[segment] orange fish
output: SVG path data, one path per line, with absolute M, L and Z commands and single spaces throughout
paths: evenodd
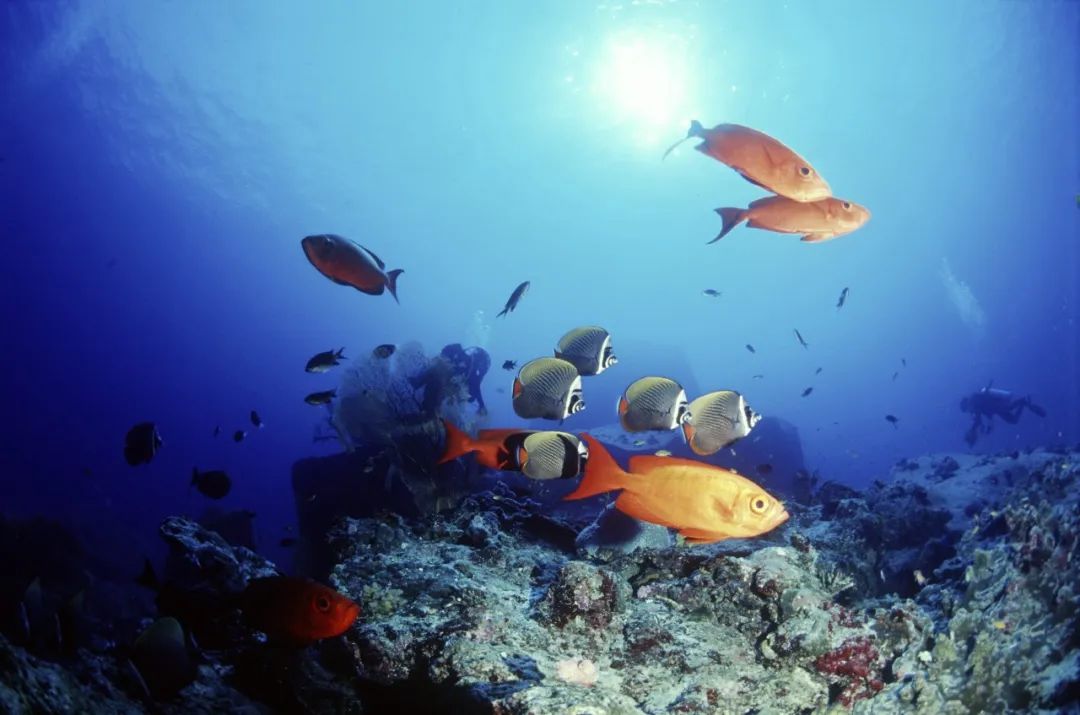
M 706 130 L 697 120 L 693 120 L 686 137 L 673 145 L 664 153 L 665 157 L 678 145 L 690 138 L 697 137 L 703 140 L 696 149 L 735 170 L 746 180 L 771 192 L 800 202 L 815 201 L 832 196 L 828 184 L 806 160 L 781 142 L 759 131 L 736 124 L 721 124 Z
M 369 250 L 350 240 L 334 234 L 306 236 L 301 242 L 305 255 L 316 269 L 326 277 L 339 284 L 353 287 L 362 292 L 372 295 L 381 295 L 387 288 L 397 303 L 396 280 L 403 270 L 397 269 L 385 272 L 385 263 Z
M 781 233 L 803 234 L 801 240 L 805 242 L 822 242 L 855 231 L 867 222 L 871 215 L 868 209 L 852 202 L 836 198 L 830 198 L 808 203 L 797 202 L 782 196 L 772 196 L 753 201 L 747 209 L 729 208 L 719 208 L 715 210 L 723 219 L 722 231 L 710 243 L 718 241 L 740 223 L 746 221 L 749 228 L 758 228 Z
M 299 646 L 307 646 L 319 640 L 343 634 L 352 626 L 359 614 L 359 605 L 332 589 L 309 579 L 281 576 L 252 579 L 239 598 L 240 608 L 248 625 L 267 634 L 271 640 Z
M 512 444 L 519 436 L 521 441 L 535 430 L 511 429 L 497 429 L 481 430 L 475 440 L 447 420 L 443 419 L 446 435 L 444 453 L 436 464 L 442 464 L 470 453 L 475 453 L 478 464 L 488 468 L 498 470 L 517 470 L 516 462 L 512 458 L 516 445 Z
M 789 516 L 781 503 L 756 484 L 732 471 L 692 460 L 648 455 L 630 457 L 629 471 L 623 470 L 596 439 L 586 434 L 590 457 L 578 488 L 564 499 L 579 499 L 614 490 L 623 490 L 614 503 L 617 509 L 637 519 L 673 528 L 690 543 L 709 543 L 731 538 L 748 538 L 768 532 L 785 522 Z

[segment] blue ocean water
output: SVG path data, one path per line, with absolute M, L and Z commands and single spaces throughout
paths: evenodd
M 619 344 L 652 345 L 657 375 L 687 364 L 692 375 L 671 374 L 707 389 L 740 389 L 756 410 L 798 426 L 808 466 L 844 483 L 866 485 L 904 456 L 966 450 L 960 397 L 989 383 L 1034 396 L 1048 415 L 997 428 L 974 447 L 987 452 L 1080 439 L 1077 326 L 1080 202 L 1080 5 L 1073 2 L 974 2 L 472 3 L 465 4 L 60 2 L 6 4 L 0 11 L 0 229 L 4 237 L 0 512 L 74 517 L 123 532 L 132 551 L 156 548 L 155 527 L 168 513 L 200 514 L 207 502 L 188 486 L 191 467 L 228 469 L 235 487 L 222 506 L 255 510 L 267 551 L 295 516 L 289 469 L 298 458 L 340 451 L 336 443 L 311 441 L 325 413 L 302 402 L 305 393 L 335 387 L 340 375 L 306 375 L 302 365 L 315 352 L 345 346 L 347 355 L 365 355 L 375 344 L 420 341 L 430 354 L 448 343 L 483 344 L 496 364 L 484 383 L 492 425 L 519 424 L 504 393 L 513 378 L 498 363 L 549 354 L 557 337 L 575 324 L 602 324 Z M 777 137 L 813 162 L 838 195 L 869 207 L 874 218 L 858 232 L 818 246 L 743 226 L 715 245 L 718 206 L 742 206 L 765 193 L 686 145 L 660 161 L 691 121 L 744 123 Z M 298 241 L 312 233 L 342 233 L 406 272 L 399 279 L 400 304 L 332 284 L 305 260 Z M 151 464 L 134 470 L 122 461 L 123 434 L 143 419 L 156 421 L 166 444 Z M 578 428 L 616 420 L 607 400 L 591 402 Z M 525 279 L 533 285 L 513 315 L 495 319 L 511 289 Z M 615 368 L 594 380 L 613 395 L 637 376 Z M 247 424 L 252 408 L 266 421 L 261 431 Z M 252 433 L 238 445 L 228 435 L 241 427 Z

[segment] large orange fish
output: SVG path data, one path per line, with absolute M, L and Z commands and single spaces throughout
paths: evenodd
M 748 538 L 768 532 L 785 522 L 789 516 L 781 503 L 756 484 L 732 471 L 692 460 L 654 456 L 631 456 L 628 471 L 623 470 L 596 439 L 586 434 L 590 457 L 578 488 L 564 499 L 579 499 L 614 490 L 623 490 L 614 503 L 617 509 L 637 519 L 673 528 L 690 543 L 709 543 L 731 538 Z
M 396 284 L 397 277 L 404 272 L 401 268 L 385 272 L 385 263 L 369 250 L 350 240 L 334 234 L 306 236 L 301 242 L 305 255 L 316 269 L 326 277 L 339 284 L 353 287 L 362 292 L 372 295 L 381 295 L 387 288 L 397 303 Z
M 806 160 L 781 142 L 762 132 L 738 124 L 720 124 L 710 129 L 705 129 L 699 121 L 693 120 L 686 137 L 673 145 L 664 153 L 665 157 L 678 145 L 690 138 L 697 137 L 703 140 L 695 149 L 730 167 L 748 181 L 776 194 L 801 202 L 814 201 L 832 196 L 828 184 Z
M 752 201 L 747 209 L 731 208 L 716 208 L 723 221 L 722 231 L 710 243 L 718 241 L 740 223 L 746 221 L 749 228 L 758 228 L 781 233 L 802 234 L 801 240 L 805 242 L 821 242 L 855 231 L 870 219 L 870 211 L 862 206 L 839 198 L 829 198 L 807 203 L 795 201 L 782 196 L 773 196 Z
M 307 646 L 319 640 L 343 634 L 352 626 L 359 614 L 359 605 L 332 589 L 309 579 L 281 576 L 252 579 L 239 597 L 240 609 L 248 625 L 267 634 L 271 640 L 298 646 Z
M 481 430 L 475 439 L 471 437 L 447 420 L 443 419 L 446 434 L 444 453 L 436 464 L 442 464 L 470 453 L 475 453 L 477 462 L 484 467 L 501 471 L 508 470 L 513 471 L 518 468 L 513 458 L 516 445 L 513 440 L 521 441 L 535 431 L 517 428 Z

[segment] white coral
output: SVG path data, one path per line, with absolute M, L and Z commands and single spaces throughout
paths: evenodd
M 563 681 L 584 686 L 592 686 L 598 681 L 598 669 L 595 663 L 587 658 L 572 658 L 559 661 L 556 665 L 556 676 Z

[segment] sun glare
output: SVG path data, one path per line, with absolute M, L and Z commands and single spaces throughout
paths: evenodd
M 688 86 L 691 81 L 685 42 L 676 35 L 629 33 L 609 38 L 595 69 L 594 88 L 600 110 L 611 119 L 631 130 L 639 142 L 654 144 L 670 137 L 671 128 L 684 121 L 689 112 Z

